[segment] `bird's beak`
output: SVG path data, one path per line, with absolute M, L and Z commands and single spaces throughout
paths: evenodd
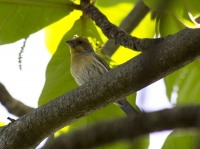
M 66 43 L 71 47 L 73 47 L 75 43 L 75 41 L 73 40 L 67 40 Z

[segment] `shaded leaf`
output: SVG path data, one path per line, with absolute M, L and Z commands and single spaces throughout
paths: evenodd
M 128 141 L 121 141 L 114 143 L 113 143 L 99 147 L 93 149 L 148 149 L 149 145 L 149 138 L 148 136 L 144 136 L 137 139 L 135 139 Z
M 162 19 L 164 13 L 168 13 L 168 14 L 173 16 L 183 24 L 188 27 L 196 27 L 197 24 L 196 23 L 193 19 L 191 19 L 188 12 L 189 12 L 186 4 L 185 1 L 181 0 L 143 0 L 146 5 L 152 9 L 152 10 L 157 11 L 157 14 L 160 19 Z
M 162 18 L 160 20 L 160 25 L 159 27 L 160 33 L 162 37 L 165 36 L 172 34 L 174 34 L 181 30 L 181 29 L 185 28 L 185 26 L 173 16 L 169 14 L 165 13 L 167 14 L 164 14 Z
M 187 9 L 188 9 L 190 13 L 192 13 L 194 17 L 199 16 L 200 14 L 200 9 L 199 0 L 185 0 Z
M 200 101 L 200 78 L 199 80 L 200 72 L 200 60 L 197 60 L 192 63 L 186 66 L 179 70 L 168 76 L 163 80 L 165 80 L 167 95 L 170 101 L 171 101 L 173 92 L 178 94 L 177 100 L 177 104 L 179 105 L 186 104 L 190 104 L 199 103 Z

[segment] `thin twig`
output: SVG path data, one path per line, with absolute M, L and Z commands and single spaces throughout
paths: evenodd
M 20 117 L 34 110 L 34 108 L 28 106 L 17 100 L 12 97 L 2 83 L 0 83 L 0 101 L 4 106 L 10 113 L 15 115 L 19 117 Z
M 139 0 L 138 2 L 127 16 L 122 22 L 119 27 L 119 28 L 124 30 L 125 31 L 130 34 L 137 26 L 148 13 L 150 9 L 144 4 L 142 0 Z M 102 53 L 106 55 L 111 57 L 116 50 L 117 50 L 120 45 L 118 44 L 114 44 L 116 43 L 112 40 L 108 40 L 101 50 Z
M 114 43 L 118 43 L 123 46 L 134 50 L 143 51 L 147 50 L 150 46 L 151 47 L 164 40 L 166 38 L 149 39 L 147 38 L 141 39 L 134 37 L 133 37 L 125 32 L 125 31 L 119 28 L 115 25 L 110 22 L 109 21 L 105 15 L 100 12 L 97 8 L 89 3 L 84 1 L 81 4 L 82 11 L 87 15 L 93 20 L 95 21 L 96 25 L 100 27 L 105 35 L 110 39 L 112 39 L 116 42 Z

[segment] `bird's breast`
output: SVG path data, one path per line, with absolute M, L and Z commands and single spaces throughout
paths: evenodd
M 93 55 L 90 54 L 86 55 L 88 54 L 83 55 L 85 54 L 81 55 L 72 55 L 71 64 L 71 68 L 70 68 L 72 75 L 78 84 L 78 85 L 82 85 L 89 81 L 91 79 L 95 78 L 104 73 L 108 71 L 103 67 L 101 65 Z

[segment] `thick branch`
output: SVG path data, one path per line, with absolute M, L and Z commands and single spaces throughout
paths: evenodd
M 114 102 L 119 99 L 139 90 L 148 85 L 160 79 L 200 57 L 200 29 L 186 29 L 170 37 L 131 60 L 124 64 L 95 79 L 60 97 L 35 110 L 20 118 L 6 127 L 0 136 L 0 144 L 1 148 L 18 148 L 22 149 L 30 147 L 35 147 L 46 137 L 62 127 L 71 123 L 82 117 L 87 115 Z
M 69 134 L 63 135 L 54 140 L 47 146 L 44 147 L 44 149 L 66 148 L 75 149 L 80 148 L 82 149 L 91 148 L 121 140 L 129 139 L 130 140 L 137 137 L 153 132 L 157 131 L 166 130 L 177 128 L 192 128 L 190 127 L 199 128 L 200 126 L 200 106 L 189 106 L 191 107 L 177 108 L 170 109 L 149 113 L 142 113 L 133 117 L 128 118 L 128 117 L 112 121 L 106 122 L 102 122 L 86 128 L 73 132 Z
M 82 11 L 87 15 L 93 20 L 95 21 L 96 25 L 100 27 L 103 32 L 109 39 L 112 39 L 116 42 L 114 43 L 118 43 L 121 45 L 131 49 L 140 51 L 144 51 L 148 48 L 164 40 L 166 38 L 149 39 L 145 38 L 143 39 L 139 39 L 128 34 L 126 32 L 119 28 L 115 25 L 110 22 L 109 21 L 104 14 L 101 13 L 96 7 L 89 3 L 85 2 L 84 1 L 81 5 Z
M 1 131 L 2 133 L 4 129 L 5 127 L 5 126 L 1 126 L 0 129 L 0 133 L 1 135 Z
M 128 15 L 122 22 L 119 27 L 120 28 L 127 32 L 128 34 L 132 32 L 137 26 L 146 15 L 149 11 L 150 9 L 144 4 L 142 0 L 139 0 L 138 2 L 132 10 Z M 118 44 L 114 44 L 116 43 L 112 40 L 108 40 L 106 44 L 105 44 L 101 50 L 105 55 L 112 56 L 115 51 L 117 50 L 120 45 Z
M 0 83 L 0 101 L 10 113 L 15 115 L 19 117 L 20 117 L 34 110 L 34 108 L 28 106 L 17 100 L 12 97 L 2 83 Z

